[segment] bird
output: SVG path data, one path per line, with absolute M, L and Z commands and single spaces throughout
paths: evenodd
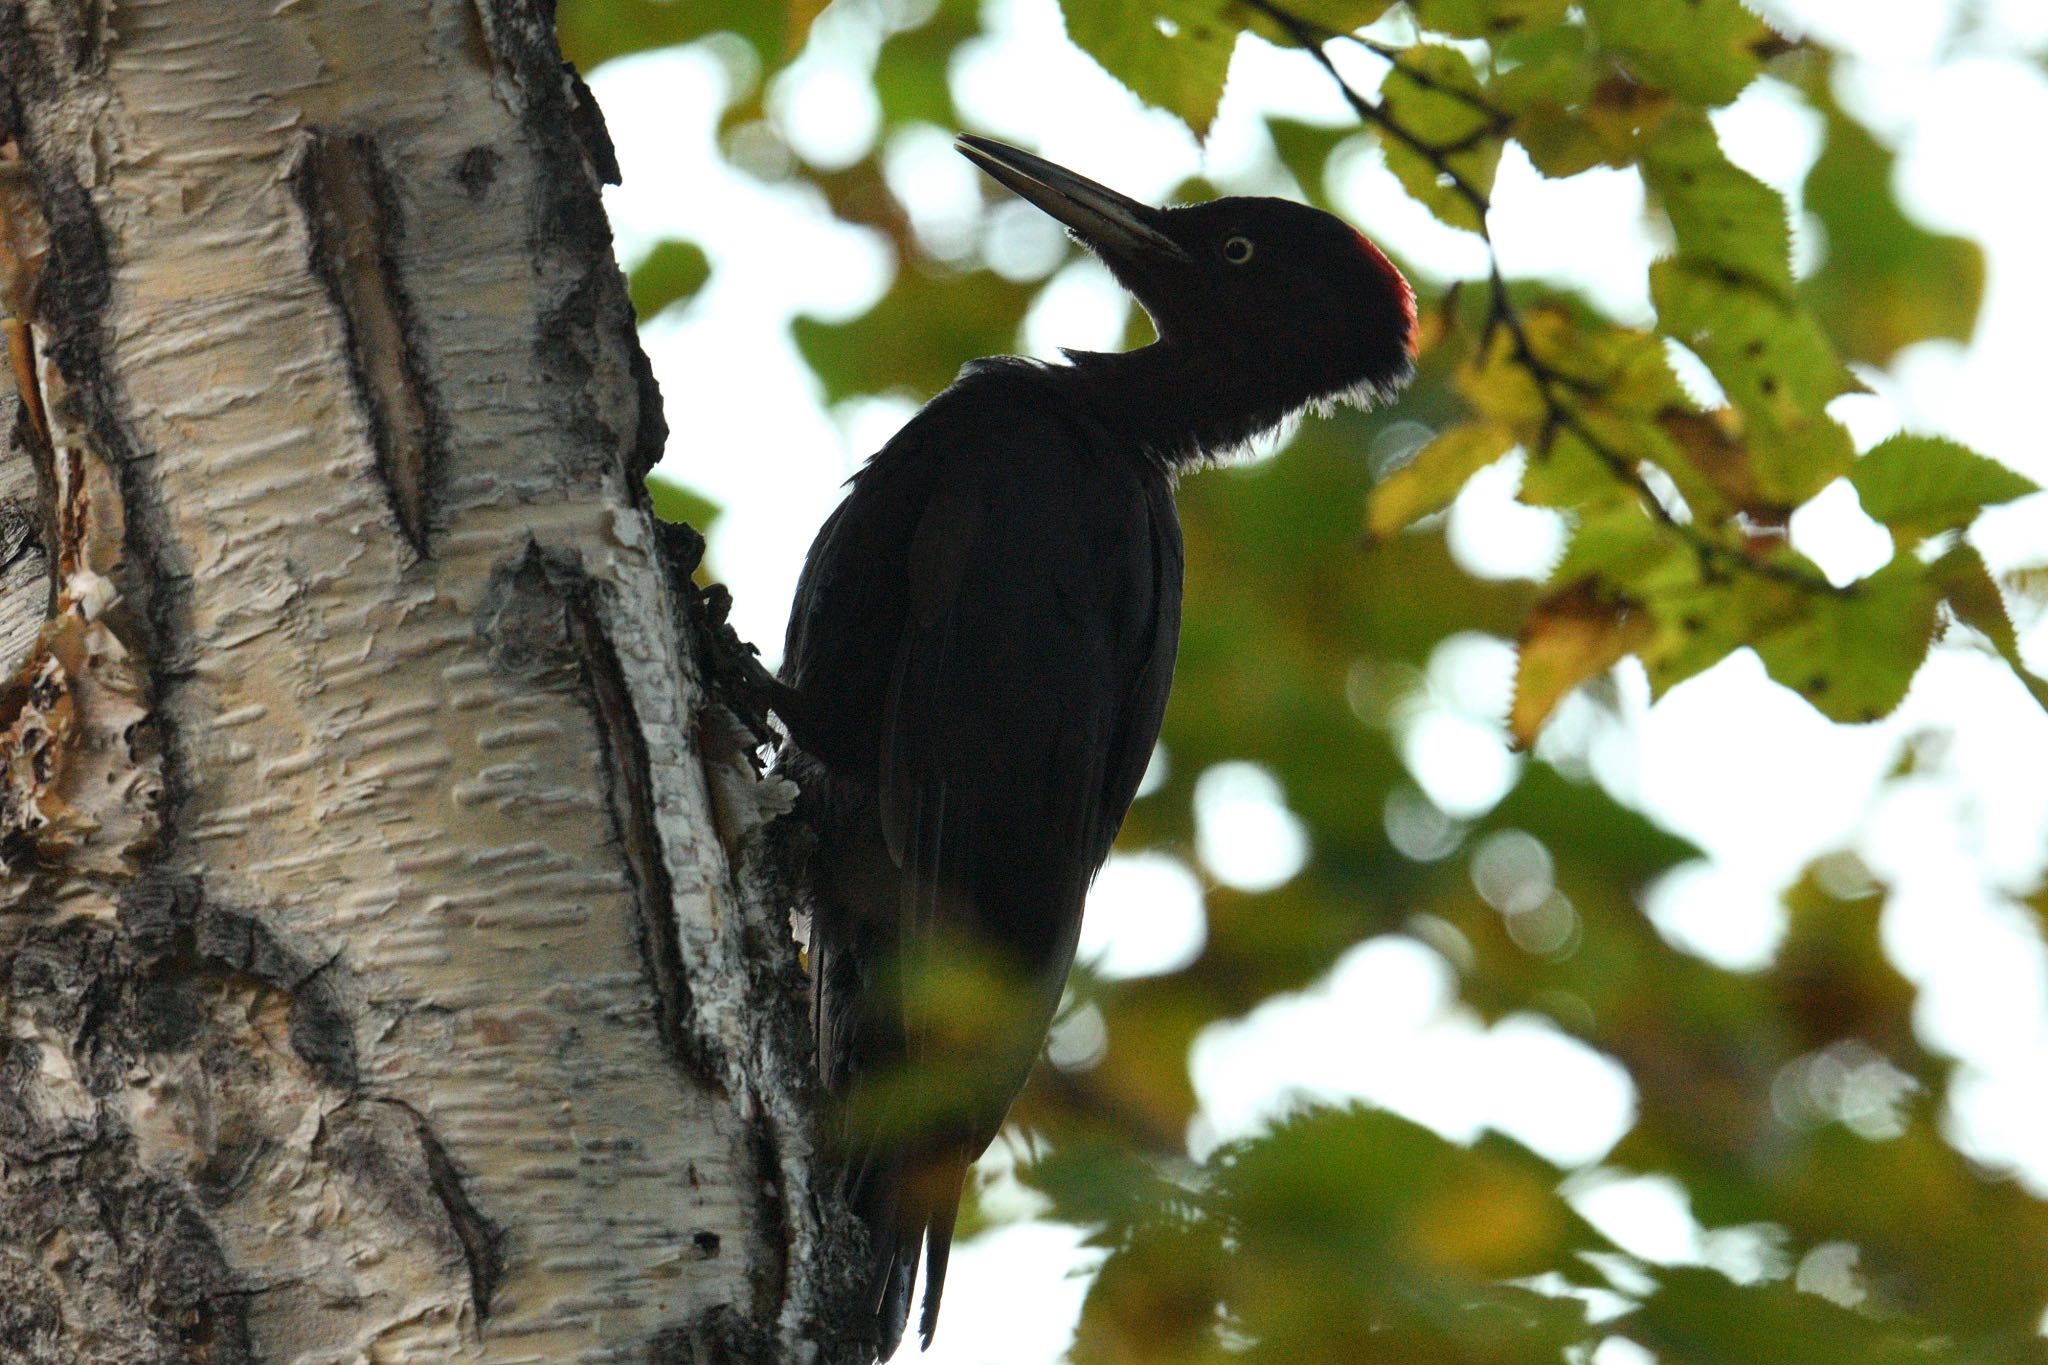
M 1281 198 L 1233 197 L 1155 208 L 1012 145 L 963 133 L 955 148 L 996 182 L 1064 225 L 1150 316 L 1157 339 L 1127 352 L 1062 351 L 1063 360 L 974 359 L 857 472 L 807 554 L 790 615 L 780 673 L 763 684 L 786 735 L 777 764 L 798 786 L 797 818 L 812 831 L 808 949 L 816 1052 L 849 1209 L 865 1228 L 869 1253 L 859 1329 L 884 1361 L 895 1355 L 906 1329 L 921 1251 L 926 1272 L 919 1341 L 932 1343 L 964 1179 L 997 1133 L 1040 1053 L 1075 956 L 1084 899 L 1136 794 L 1163 724 L 1180 628 L 1183 549 L 1172 493 L 1179 474 L 1226 456 L 1306 410 L 1388 401 L 1414 373 L 1416 308 L 1409 282 L 1374 242 L 1334 215 Z

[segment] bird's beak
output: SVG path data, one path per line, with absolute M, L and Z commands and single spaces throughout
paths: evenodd
M 1155 226 L 1159 211 L 1042 158 L 1003 143 L 977 135 L 960 134 L 954 147 L 998 182 L 1068 227 L 1083 243 L 1099 251 L 1127 258 L 1148 256 L 1182 260 L 1190 258 L 1185 249 Z

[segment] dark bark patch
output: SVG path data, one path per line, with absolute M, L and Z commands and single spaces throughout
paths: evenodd
M 0 955 L 0 995 L 25 1035 L 0 1050 L 0 1165 L 6 1166 L 6 1244 L 32 1254 L 0 1257 L 0 1358 L 41 1365 L 78 1360 L 79 1321 L 91 1322 L 92 1359 L 111 1365 L 204 1361 L 226 1364 L 251 1360 L 245 1308 L 254 1288 L 232 1273 L 208 1223 L 207 1210 L 229 1207 L 267 1167 L 276 1149 L 257 1112 L 236 1106 L 250 1070 L 261 1072 L 275 1055 L 242 1035 L 275 989 L 257 982 L 251 1010 L 250 965 L 283 977 L 295 974 L 292 957 L 228 917 L 200 931 L 207 909 L 192 879 L 148 873 L 134 880 L 116 923 L 77 919 L 17 926 Z M 126 1127 L 137 1065 L 182 1071 L 188 1083 L 210 1087 L 211 1130 L 180 1182 L 165 1181 L 143 1169 Z M 53 1078 L 44 1059 L 53 1046 L 66 1056 L 77 1085 Z M 202 938 L 210 951 L 239 961 L 237 969 L 200 955 Z
M 202 1161 L 190 1171 L 191 1185 L 200 1202 L 210 1208 L 226 1205 L 242 1192 L 268 1159 L 277 1153 L 278 1145 L 264 1134 L 239 1131 L 220 1135 Z
M 210 978 L 225 973 L 250 978 L 287 997 L 287 1033 L 294 1053 L 322 1083 L 352 1092 L 360 1079 L 352 1021 L 329 974 L 335 959 L 314 962 L 284 944 L 258 918 L 208 901 L 197 880 L 151 870 L 124 886 L 117 901 L 127 938 L 146 969 L 138 987 L 137 1029 L 159 1051 L 182 1047 L 200 1027 L 202 1012 L 197 991 Z
M 483 1216 L 467 1195 L 459 1171 L 422 1115 L 414 1113 L 415 1124 L 432 1188 L 462 1246 L 471 1286 L 472 1300 L 479 1324 L 487 1319 L 494 1293 L 504 1274 L 503 1231 Z
M 454 174 L 458 183 L 472 202 L 482 201 L 496 182 L 500 155 L 490 147 L 480 145 L 467 150 L 457 162 Z
M 754 1258 L 752 1311 L 754 1322 L 772 1322 L 787 1292 L 788 1262 L 792 1231 L 782 1194 L 784 1179 L 781 1154 L 773 1126 L 759 1117 L 748 1126 L 749 1149 L 754 1165 L 754 1185 L 757 1203 L 751 1230 L 760 1241 L 759 1254 Z
M 602 185 L 622 184 L 622 172 L 618 162 L 615 148 L 597 100 L 572 64 L 564 62 L 561 68 L 568 95 L 570 125 L 594 174 Z
M 504 1273 L 503 1231 L 480 1212 L 467 1193 L 459 1170 L 423 1116 L 409 1104 L 391 1099 L 364 1099 L 343 1106 L 326 1116 L 312 1148 L 315 1157 L 353 1180 L 361 1206 L 381 1212 L 412 1231 L 443 1260 L 464 1266 L 479 1324 L 487 1319 L 493 1297 Z
M 397 265 L 403 222 L 395 186 L 370 136 L 315 129 L 309 135 L 292 170 L 291 183 L 312 240 L 311 266 L 342 321 L 346 337 L 350 377 L 371 434 L 378 476 L 404 537 L 420 558 L 428 557 L 437 480 L 445 459 L 445 426 L 419 343 L 417 323 Z
M 636 484 L 643 482 L 664 454 L 669 431 L 660 390 L 645 350 L 635 343 L 630 350 L 632 374 L 638 396 L 637 421 L 629 474 Z
M 607 260 L 584 271 L 540 318 L 533 348 L 538 367 L 551 381 L 556 397 L 553 405 L 565 429 L 562 444 L 565 480 L 588 478 L 595 472 L 610 472 L 622 446 L 621 433 L 610 422 L 612 405 L 601 391 L 607 343 L 604 333 L 623 314 L 630 326 L 630 306 L 616 268 Z
M 650 1342 L 646 1358 L 649 1365 L 772 1365 L 786 1359 L 770 1332 L 759 1323 L 749 1320 L 732 1306 L 723 1304 L 710 1308 L 686 1325 L 662 1331 Z

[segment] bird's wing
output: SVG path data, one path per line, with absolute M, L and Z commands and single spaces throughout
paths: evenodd
M 1034 1062 L 1071 963 L 1086 890 L 1120 824 L 1153 748 L 1170 680 L 1181 587 L 1179 537 L 1164 477 L 1087 447 L 1083 434 L 1039 425 L 1027 449 L 1016 431 L 942 474 L 910 542 L 910 600 L 884 709 L 879 768 L 880 817 L 890 853 L 901 870 L 898 923 L 908 1106 L 930 1118 L 929 1202 L 917 1208 L 916 1176 L 906 1177 L 908 1257 L 915 1259 L 917 1233 L 929 1228 L 926 1334 L 937 1309 L 961 1175 L 992 1137 Z
M 882 827 L 905 888 L 899 921 L 905 934 L 928 942 L 955 928 L 1006 950 L 1053 1005 L 1068 965 L 1081 897 L 1107 849 L 1151 749 L 1170 673 L 1171 626 L 1162 645 L 1161 615 L 1178 606 L 1178 558 L 1156 521 L 1167 495 L 1148 496 L 1145 474 L 1083 453 L 1040 449 L 979 461 L 960 478 L 942 480 L 926 505 L 910 546 L 910 599 L 884 708 L 878 786 Z

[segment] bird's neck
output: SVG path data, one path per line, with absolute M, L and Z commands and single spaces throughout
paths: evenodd
M 1246 367 L 1161 341 L 1123 353 L 1068 352 L 1072 375 L 1101 421 L 1134 449 L 1170 470 L 1186 469 L 1227 454 L 1262 433 L 1276 427 L 1304 405 L 1268 391 Z

